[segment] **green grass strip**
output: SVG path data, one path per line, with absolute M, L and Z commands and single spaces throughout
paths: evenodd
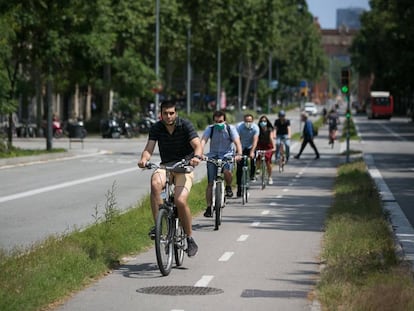
M 121 214 L 116 208 L 115 187 L 108 191 L 104 215 L 94 214 L 91 220 L 95 219 L 96 223 L 85 230 L 77 230 L 64 236 L 51 237 L 45 241 L 34 245 L 29 249 L 21 250 L 15 250 L 11 253 L 0 252 L 0 310 L 6 311 L 26 311 L 43 309 L 54 302 L 67 296 L 74 291 L 80 290 L 86 285 L 107 273 L 112 268 L 120 264 L 122 256 L 140 253 L 154 244 L 148 237 L 148 232 L 153 223 L 148 196 L 136 207 Z M 197 214 L 205 208 L 205 197 L 206 179 L 201 182 L 194 184 L 189 198 L 189 202 L 193 214 Z M 156 262 L 154 253 L 154 263 Z
M 364 162 L 360 159 L 350 163 L 339 166 L 335 189 L 334 205 L 328 210 L 322 255 L 322 259 L 325 264 L 317 290 L 317 295 L 323 306 L 323 310 L 371 311 L 394 310 L 392 311 L 414 310 L 414 286 L 410 269 L 402 264 L 396 256 L 393 238 L 390 230 L 390 226 L 381 204 L 380 198 L 373 182 L 368 173 Z

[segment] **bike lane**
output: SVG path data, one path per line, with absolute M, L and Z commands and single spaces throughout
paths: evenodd
M 190 259 L 186 257 L 182 268 L 173 268 L 169 277 L 162 277 L 156 265 L 155 252 L 153 248 L 141 254 L 126 259 L 121 267 L 64 302 L 57 310 L 213 310 L 318 310 L 318 303 L 312 299 L 312 293 L 319 276 L 321 243 L 326 212 L 332 202 L 333 195 L 332 191 L 336 175 L 337 165 L 345 159 L 338 155 L 339 146 L 332 150 L 328 144 L 327 133 L 323 128 L 316 140 L 322 159 L 314 160 L 313 150 L 306 148 L 300 160 L 291 160 L 281 174 L 274 168 L 273 175 L 274 183 L 261 190 L 258 182 L 251 185 L 249 202 L 243 207 L 240 197 L 229 199 L 223 214 L 223 222 L 219 231 L 214 231 L 214 219 L 204 218 L 201 214 L 193 220 L 193 234 L 199 246 L 199 254 L 194 258 Z M 295 143 L 291 151 L 296 152 L 299 146 Z

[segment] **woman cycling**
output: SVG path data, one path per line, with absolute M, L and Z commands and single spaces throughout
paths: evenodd
M 263 115 L 259 119 L 258 123 L 260 130 L 259 137 L 257 145 L 256 150 L 266 150 L 265 157 L 265 161 L 268 172 L 268 183 L 269 185 L 273 184 L 272 173 L 272 156 L 276 149 L 275 146 L 275 136 L 274 129 L 271 123 L 267 117 Z M 262 155 L 259 155 L 256 162 L 258 170 L 260 168 L 261 164 L 260 160 Z

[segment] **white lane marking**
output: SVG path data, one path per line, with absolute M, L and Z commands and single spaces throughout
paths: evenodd
M 194 286 L 197 287 L 207 287 L 208 285 L 214 277 L 215 276 L 209 275 L 204 275 L 200 280 L 196 282 Z
M 275 197 L 279 199 L 283 197 L 282 195 L 278 195 L 279 196 Z
M 382 124 L 379 124 L 379 126 L 380 126 L 389 133 L 396 138 L 401 141 L 407 141 L 407 139 L 406 139 L 395 132 L 386 126 Z
M 272 202 L 268 205 L 272 206 L 276 206 L 279 204 L 275 202 Z
M 94 176 L 86 178 L 76 180 L 55 185 L 36 189 L 11 195 L 0 197 L 0 203 L 35 195 L 46 192 L 52 191 L 58 189 L 69 187 L 89 182 L 118 175 L 138 170 L 134 167 L 109 173 Z
M 271 212 L 268 210 L 264 210 L 264 212 L 263 210 L 261 214 L 263 215 L 267 215 Z
M 229 260 L 234 254 L 234 252 L 225 252 L 219 259 L 219 261 L 224 262 Z
M 287 188 L 283 189 L 283 192 L 288 192 L 289 190 L 290 189 Z
M 19 163 L 6 165 L 0 167 L 0 169 L 3 169 L 17 167 L 29 166 L 43 163 L 48 162 L 56 162 L 83 158 L 92 157 L 105 154 L 110 153 L 110 152 L 106 150 L 102 150 L 95 153 L 91 153 L 78 155 L 69 155 L 61 157 L 48 159 L 35 160 L 30 162 Z
M 299 174 L 294 177 L 296 178 L 300 178 L 301 176 Z
M 237 240 L 238 242 L 242 242 L 246 241 L 249 236 L 250 235 L 241 235 Z
M 260 225 L 260 224 L 259 220 L 258 222 L 254 222 L 250 225 L 253 227 L 256 227 Z

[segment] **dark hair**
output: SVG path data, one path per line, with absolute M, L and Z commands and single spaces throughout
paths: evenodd
M 176 102 L 171 100 L 166 100 L 168 101 L 163 101 L 161 104 L 161 112 L 163 109 L 172 108 L 176 108 Z
M 226 121 L 226 115 L 224 111 L 215 111 L 213 114 L 213 121 L 216 117 L 220 117 L 222 116 L 224 117 L 224 121 Z
M 270 121 L 267 116 L 263 115 L 259 118 L 258 124 L 260 129 L 261 129 L 260 124 L 261 120 L 264 119 L 265 119 L 267 123 L 267 127 L 273 130 L 273 126 L 271 122 Z
M 248 113 L 244 115 L 243 119 L 247 118 L 248 117 L 252 117 L 250 118 L 254 119 L 253 115 L 249 113 Z

